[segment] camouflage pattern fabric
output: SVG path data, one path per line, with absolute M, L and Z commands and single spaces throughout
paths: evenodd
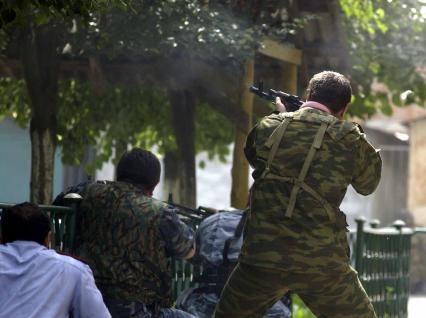
M 228 275 L 227 269 L 223 261 L 223 253 L 226 240 L 232 239 L 229 245 L 227 257 L 230 263 L 235 264 L 239 256 L 243 240 L 243 236 L 235 237 L 236 230 L 242 218 L 243 211 L 239 210 L 232 211 L 221 211 L 209 217 L 202 221 L 196 233 L 196 255 L 190 261 L 202 266 L 204 273 L 211 273 L 212 277 L 207 281 L 201 281 L 198 287 L 190 288 L 184 291 L 179 297 L 176 303 L 176 307 L 193 314 L 201 318 L 208 318 L 212 317 L 214 309 L 219 299 L 219 295 L 224 285 Z M 291 311 L 289 308 L 291 300 L 288 294 L 282 299 L 273 304 L 269 307 L 265 317 L 272 318 L 287 318 L 291 317 Z M 223 278 L 218 277 L 222 274 Z
M 229 318 L 233 317 L 246 318 L 262 317 L 263 313 L 278 299 L 290 289 L 299 295 L 317 318 L 373 318 L 377 317 L 371 304 L 354 270 L 349 267 L 343 272 L 323 272 L 297 273 L 280 270 L 248 265 L 240 262 L 235 269 L 231 277 L 222 293 L 214 315 L 215 318 Z
M 105 299 L 110 300 L 133 301 L 148 304 L 157 304 L 163 307 L 169 307 L 173 302 L 171 298 L 171 280 L 170 257 L 182 258 L 192 249 L 194 241 L 193 231 L 180 221 L 175 211 L 162 202 L 144 195 L 143 191 L 134 185 L 124 182 L 91 183 L 85 187 L 82 194 L 84 198 L 77 218 L 76 239 L 76 254 L 87 261 L 94 273 L 95 280 Z
M 278 144 L 274 158 L 269 167 L 269 171 L 264 172 L 271 149 L 268 141 L 289 114 L 283 113 L 274 113 L 263 118 L 248 136 L 245 151 L 247 159 L 254 169 L 253 176 L 255 181 L 251 191 L 250 213 L 245 228 L 245 238 L 240 257 L 240 265 L 255 267 L 257 271 L 270 269 L 273 273 L 267 280 L 261 271 L 253 276 L 251 283 L 244 285 L 241 277 L 247 277 L 237 270 L 231 276 L 224 290 L 218 306 L 218 317 L 232 317 L 231 312 L 249 307 L 250 302 L 258 303 L 263 308 L 244 317 L 260 317 L 271 302 L 263 298 L 274 295 L 272 301 L 279 298 L 288 289 L 298 293 L 309 305 L 318 317 L 375 317 L 374 312 L 366 294 L 360 285 L 355 272 L 350 266 L 349 251 L 346 236 L 346 215 L 338 209 L 350 184 L 358 193 L 365 195 L 372 193 L 378 185 L 381 174 L 381 160 L 378 152 L 368 142 L 365 136 L 355 124 L 340 120 L 333 116 L 319 110 L 308 108 L 303 108 L 291 114 L 292 118 Z M 300 185 L 298 178 L 308 154 L 323 122 L 327 123 L 324 136 L 319 147 L 315 153 L 303 182 L 318 193 L 318 199 L 301 187 L 298 192 L 291 217 L 285 216 L 293 188 Z M 340 308 L 335 313 L 326 305 Z M 242 297 L 243 293 L 251 294 L 254 298 Z M 326 206 L 331 208 L 332 216 L 327 212 Z M 331 289 L 324 290 L 322 286 L 327 286 Z M 270 292 L 266 291 L 266 286 L 270 287 Z M 265 291 L 260 287 L 265 284 Z
M 214 310 L 219 300 L 219 295 L 215 293 L 208 293 L 199 288 L 190 288 L 180 295 L 178 301 L 179 308 L 200 318 L 209 318 L 213 317 Z M 284 296 L 284 301 L 280 300 L 267 307 L 267 310 L 265 315 L 259 313 L 258 317 L 274 318 L 289 318 L 293 316 L 290 309 L 291 303 L 286 304 L 283 302 L 291 300 L 288 296 Z M 240 310 L 234 312 L 230 315 L 222 317 L 244 317 L 244 310 L 238 309 Z M 247 317 L 255 317 L 257 316 L 248 314 Z M 241 310 L 242 316 L 238 314 Z
M 255 170 L 253 174 L 255 181 L 251 193 L 250 213 L 246 225 L 245 241 L 242 248 L 241 261 L 253 265 L 299 272 L 339 269 L 349 264 L 349 252 L 346 240 L 346 216 L 338 209 L 350 183 L 357 192 L 366 195 L 372 193 L 378 185 L 381 174 L 381 160 L 379 154 L 367 141 L 365 135 L 360 132 L 357 126 L 349 122 L 340 120 L 316 109 L 302 108 L 293 114 L 293 119 L 286 130 L 270 167 L 270 177 L 260 178 L 264 170 L 269 151 L 265 144 L 271 134 L 283 120 L 283 113 L 267 116 L 254 128 L 248 137 L 245 151 L 248 160 Z M 318 192 L 334 209 L 336 222 L 332 222 L 324 209 L 323 204 L 300 188 L 291 218 L 286 217 L 285 212 L 294 183 L 272 178 L 276 176 L 297 178 L 323 117 L 327 117 L 330 121 L 320 149 L 316 153 L 304 182 Z

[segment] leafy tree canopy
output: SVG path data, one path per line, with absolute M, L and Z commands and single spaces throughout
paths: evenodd
M 26 24 L 30 15 L 34 17 L 37 24 L 46 24 L 52 19 L 62 19 L 77 16 L 87 21 L 93 12 L 104 10 L 113 6 L 119 7 L 125 9 L 132 1 L 114 0 L 3 0 L 0 3 L 0 28 L 9 27 Z
M 153 1 L 145 0 L 132 2 L 127 11 L 115 9 L 107 13 L 99 12 L 91 15 L 88 28 L 84 28 L 81 32 L 76 32 L 71 44 L 73 49 L 68 52 L 75 56 L 95 53 L 105 55 L 111 58 L 116 57 L 135 58 L 143 56 L 159 56 L 163 58 L 181 56 L 189 58 L 214 58 L 222 61 L 226 58 L 245 58 L 253 54 L 255 49 L 260 45 L 264 35 L 284 41 L 303 24 L 304 19 L 290 19 L 288 12 L 288 1 L 264 1 L 254 2 L 213 0 L 209 1 L 189 0 L 173 0 Z
M 90 83 L 72 79 L 60 82 L 59 104 L 61 105 L 58 116 L 59 123 L 57 140 L 62 149 L 63 162 L 69 164 L 80 164 L 88 145 L 96 146 L 98 152 L 96 158 L 87 168 L 88 172 L 92 173 L 113 156 L 113 149 L 119 142 L 148 149 L 156 146 L 159 152 L 164 154 L 166 151 L 176 149 L 176 141 L 172 130 L 170 104 L 164 93 L 153 88 L 137 88 L 111 87 L 104 95 L 100 96 L 93 94 Z M 230 121 L 222 115 L 213 110 L 206 104 L 199 104 L 196 108 L 196 152 L 207 151 L 210 158 L 217 156 L 223 161 L 228 153 L 228 145 L 233 141 L 233 127 Z M 11 117 L 22 127 L 26 127 L 31 117 L 28 98 L 24 81 L 5 77 L 0 79 L 0 114 Z
M 117 6 L 110 10 L 93 10 L 103 1 L 93 1 L 82 7 L 88 14 L 81 14 L 83 19 L 72 17 L 71 4 L 62 11 L 55 6 L 46 5 L 38 7 L 36 17 L 46 11 L 49 20 L 67 22 L 55 25 L 64 29 L 57 49 L 66 58 L 75 59 L 92 56 L 129 61 L 137 61 L 144 58 L 155 57 L 164 59 L 177 57 L 224 60 L 237 62 L 254 53 L 264 34 L 283 41 L 302 21 L 291 21 L 287 12 L 288 1 L 269 1 L 245 4 L 239 1 L 210 1 L 182 0 L 148 1 L 129 1 L 127 5 Z M 109 83 L 101 95 L 93 93 L 92 84 L 80 79 L 61 80 L 59 98 L 59 112 L 58 143 L 63 146 L 64 162 L 77 164 L 82 157 L 86 146 L 100 143 L 100 153 L 92 168 L 97 167 L 112 155 L 113 146 L 123 142 L 150 148 L 155 142 L 160 152 L 176 148 L 170 122 L 170 106 L 164 90 L 149 86 L 139 87 L 113 86 Z M 196 110 L 196 151 L 207 150 L 210 156 L 219 155 L 223 160 L 228 150 L 227 145 L 232 141 L 233 131 L 231 123 L 226 118 L 210 109 L 207 104 L 199 104 Z M 20 80 L 5 78 L 1 83 L 2 89 L 13 93 L 3 95 L 2 113 L 10 114 L 23 125 L 30 117 L 24 83 Z M 36 0 L 31 5 L 41 5 Z M 36 19 L 40 23 L 44 23 L 44 19 Z
M 378 110 L 389 116 L 392 112 L 391 104 L 401 106 L 413 102 L 423 106 L 426 99 L 426 87 L 424 70 L 426 59 L 426 1 L 412 0 L 397 1 L 393 0 L 355 0 L 339 0 L 346 17 L 346 30 L 348 31 L 349 45 L 352 62 L 352 74 L 356 96 L 354 103 L 358 106 L 350 109 L 363 117 L 371 115 Z M 385 84 L 385 88 L 381 88 L 373 83 L 380 83 Z
M 14 23 L 19 23 L 22 13 L 32 6 L 41 17 L 36 20 L 41 24 L 54 19 L 67 22 L 58 49 L 65 58 L 76 59 L 97 56 L 107 60 L 118 59 L 132 62 L 145 58 L 156 57 L 165 59 L 179 57 L 220 61 L 226 59 L 239 65 L 240 61 L 253 54 L 265 35 L 281 41 L 287 41 L 296 30 L 302 26 L 306 18 L 295 19 L 288 14 L 289 1 L 266 1 L 252 2 L 225 0 L 200 1 L 196 0 L 132 1 L 83 1 L 79 13 L 72 8 L 77 1 L 41 1 L 20 1 Z M 418 101 L 425 101 L 425 82 L 415 70 L 420 65 L 424 65 L 424 18 L 421 14 L 422 3 L 414 0 L 395 1 L 385 0 L 340 0 L 341 6 L 347 17 L 347 27 L 353 64 L 352 76 L 356 91 L 356 107 L 351 107 L 360 115 L 372 115 L 376 110 L 378 102 L 382 112 L 389 113 L 388 93 L 370 90 L 373 80 L 385 83 L 394 97 L 394 103 L 400 104 L 400 93 L 411 90 Z M 155 86 L 133 87 L 115 86 L 109 85 L 102 95 L 95 94 L 87 81 L 79 79 L 68 79 L 60 82 L 58 142 L 63 145 L 64 161 L 77 164 L 82 157 L 86 146 L 100 142 L 100 153 L 92 169 L 112 156 L 111 150 L 116 143 L 123 142 L 148 147 L 156 143 L 161 153 L 176 146 L 170 123 L 170 106 L 164 90 Z M 209 154 L 223 156 L 228 151 L 226 146 L 232 139 L 231 123 L 204 104 L 197 106 L 196 143 L 197 151 L 208 150 Z M 11 115 L 21 124 L 27 123 L 30 117 L 27 94 L 22 80 L 3 78 L 0 82 L 0 113 Z M 10 0 L 1 9 L 12 7 Z M 76 12 L 83 18 L 75 18 Z M 59 2 L 65 7 L 57 7 Z

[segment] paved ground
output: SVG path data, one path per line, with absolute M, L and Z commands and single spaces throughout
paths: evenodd
M 408 304 L 408 318 L 425 318 L 426 316 L 426 295 L 424 296 L 419 296 L 415 295 L 417 296 L 410 296 Z

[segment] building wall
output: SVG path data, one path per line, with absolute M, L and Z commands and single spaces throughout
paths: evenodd
M 23 129 L 16 125 L 13 120 L 6 118 L 0 122 L 0 202 L 12 203 L 17 202 L 28 201 L 30 192 L 31 155 L 31 146 L 29 132 L 27 128 Z M 53 194 L 58 193 L 62 188 L 62 174 L 63 168 L 59 151 L 56 152 L 55 159 L 54 184 Z
M 379 148 L 382 160 L 382 176 L 378 187 L 374 193 L 368 196 L 364 196 L 357 194 L 353 188 L 349 188 L 346 196 L 340 208 L 347 214 L 349 222 L 351 226 L 355 225 L 354 219 L 360 216 L 364 216 L 368 220 L 379 219 L 383 226 L 391 224 L 397 219 L 406 219 L 410 217 L 407 214 L 407 197 L 408 175 L 408 164 L 409 148 L 407 142 L 399 140 L 391 134 L 382 132 L 374 129 L 365 129 L 369 140 L 375 148 Z
M 421 226 L 426 226 L 426 119 L 421 119 L 411 123 L 410 132 L 411 137 L 410 144 L 410 158 L 409 181 L 409 210 L 413 215 L 416 225 Z

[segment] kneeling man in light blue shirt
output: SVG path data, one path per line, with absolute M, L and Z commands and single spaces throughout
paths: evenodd
M 83 317 L 98 318 L 111 317 L 103 301 L 102 296 L 95 284 L 92 272 L 88 266 L 73 258 L 59 254 L 48 248 L 50 240 L 50 224 L 48 216 L 37 206 L 28 202 L 16 205 L 2 213 L 1 220 L 0 269 L 0 318 L 42 318 Z

